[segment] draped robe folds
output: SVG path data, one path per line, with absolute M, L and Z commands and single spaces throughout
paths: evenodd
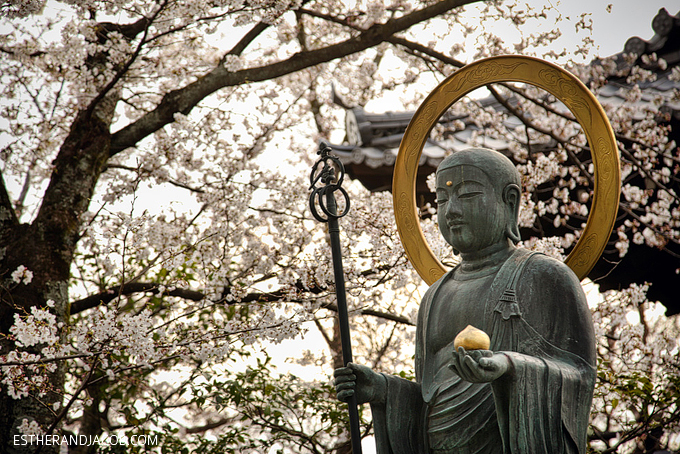
M 484 453 L 523 454 L 585 454 L 587 430 L 595 380 L 595 354 L 593 325 L 583 292 L 575 275 L 560 261 L 517 248 L 498 271 L 487 294 L 483 320 L 478 327 L 490 334 L 492 351 L 506 354 L 512 365 L 511 372 L 491 383 L 474 384 L 462 380 L 454 373 L 442 379 L 426 346 L 432 306 L 456 302 L 438 300 L 438 291 L 455 270 L 449 272 L 432 286 L 424 297 L 419 311 L 416 338 L 416 382 L 388 375 L 386 403 L 371 404 L 378 454 L 480 454 Z

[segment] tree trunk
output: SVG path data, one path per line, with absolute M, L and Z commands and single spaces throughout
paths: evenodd
M 106 114 L 102 115 L 101 108 L 82 112 L 77 117 L 55 160 L 50 182 L 35 220 L 30 224 L 20 224 L 14 215 L 2 180 L 2 200 L 0 242 L 0 333 L 7 335 L 16 315 L 30 312 L 32 306 L 44 307 L 49 299 L 55 302 L 52 311 L 65 328 L 68 324 L 69 312 L 68 287 L 70 269 L 80 232 L 81 217 L 87 209 L 102 170 L 109 156 L 110 140 L 109 125 L 113 106 L 109 101 Z M 35 452 L 36 446 L 15 446 L 16 435 L 21 435 L 18 429 L 24 419 L 38 422 L 44 432 L 55 422 L 63 401 L 64 365 L 49 376 L 50 388 L 45 394 L 15 399 L 8 394 L 4 386 L 0 395 L 0 452 L 16 453 Z M 11 275 L 21 264 L 34 274 L 29 284 L 13 282 Z M 0 341 L 0 354 L 5 355 L 16 348 L 13 341 L 3 337 Z M 45 445 L 40 452 L 46 453 L 58 452 L 60 447 Z M 43 346 L 38 345 L 30 353 L 38 353 Z

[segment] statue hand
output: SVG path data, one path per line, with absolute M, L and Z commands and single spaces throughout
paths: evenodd
M 458 350 L 453 352 L 453 356 L 452 363 L 449 367 L 464 380 L 475 383 L 482 383 L 491 382 L 499 378 L 510 370 L 511 366 L 509 358 L 504 353 L 495 353 L 489 350 L 476 350 L 468 352 L 461 346 Z
M 356 392 L 357 404 L 368 403 L 381 403 L 385 401 L 387 385 L 385 377 L 382 375 L 365 366 L 350 363 L 345 367 L 339 368 L 334 371 L 334 383 L 336 390 L 338 400 L 345 402 Z

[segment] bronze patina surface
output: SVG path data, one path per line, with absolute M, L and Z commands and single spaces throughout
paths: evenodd
M 575 273 L 561 261 L 515 246 L 520 240 L 518 223 L 521 177 L 511 160 L 496 150 L 473 148 L 453 153 L 442 161 L 436 172 L 437 219 L 440 232 L 462 261 L 435 282 L 426 292 L 420 304 L 416 326 L 415 359 L 416 381 L 410 381 L 397 376 L 378 373 L 367 367 L 351 363 L 335 371 L 338 399 L 355 398 L 357 403 L 370 403 L 378 454 L 586 454 L 588 424 L 596 373 L 595 341 L 593 323 L 584 292 Z M 466 343 L 466 348 L 456 340 L 469 324 L 486 333 L 491 341 Z

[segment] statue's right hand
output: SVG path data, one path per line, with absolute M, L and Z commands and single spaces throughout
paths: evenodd
M 345 402 L 356 393 L 357 404 L 370 403 L 380 403 L 385 401 L 385 397 L 387 385 L 386 380 L 384 376 L 375 372 L 368 367 L 352 363 L 348 363 L 346 367 L 339 368 L 334 371 L 334 383 L 336 390 L 338 400 Z

